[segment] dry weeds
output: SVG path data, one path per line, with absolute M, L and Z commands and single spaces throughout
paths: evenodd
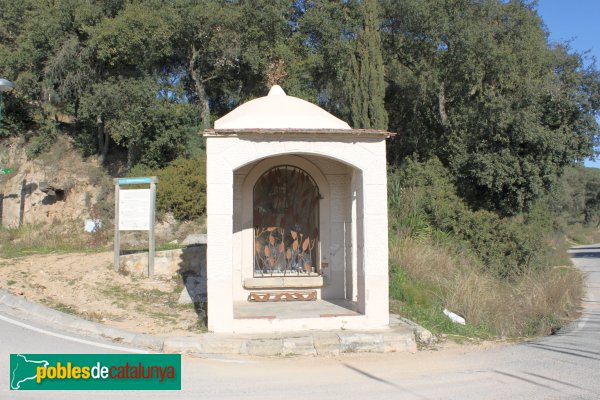
M 508 281 L 500 279 L 484 272 L 477 260 L 467 254 L 455 254 L 443 247 L 406 239 L 398 243 L 390 249 L 390 259 L 398 265 L 402 266 L 410 278 L 424 282 L 436 288 L 435 294 L 444 306 L 464 316 L 468 322 L 474 325 L 487 326 L 490 331 L 499 336 L 527 336 L 551 333 L 566 322 L 576 317 L 578 305 L 582 295 L 583 279 L 581 273 L 573 267 L 567 266 L 528 271 L 524 275 Z

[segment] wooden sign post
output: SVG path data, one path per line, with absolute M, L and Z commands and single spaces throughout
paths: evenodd
M 155 243 L 155 215 L 156 185 L 159 180 L 155 177 L 141 177 L 139 178 L 119 178 L 114 180 L 115 184 L 115 223 L 114 246 L 114 262 L 115 270 L 118 271 L 120 267 L 120 231 L 126 231 L 130 230 L 139 231 L 149 231 L 149 243 L 148 266 L 147 274 L 150 278 L 154 273 Z M 120 186 L 129 185 L 139 185 L 141 184 L 150 184 L 150 189 L 135 189 L 121 190 Z

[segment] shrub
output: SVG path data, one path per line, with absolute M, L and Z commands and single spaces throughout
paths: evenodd
M 25 154 L 28 160 L 34 160 L 49 150 L 52 146 L 56 140 L 56 136 L 52 134 L 45 134 L 32 137 L 27 144 L 27 146 L 25 149 Z
M 196 220 L 205 214 L 206 208 L 206 164 L 204 155 L 192 159 L 182 158 L 178 158 L 165 168 L 159 169 L 153 169 L 140 165 L 135 167 L 129 172 L 128 176 L 157 176 L 159 181 L 157 187 L 157 210 L 160 212 L 172 212 L 174 216 L 177 220 Z
M 409 159 L 401 168 L 393 170 L 389 175 L 389 193 L 390 227 L 401 237 L 447 243 L 452 242 L 455 247 L 467 247 L 481 260 L 484 268 L 503 278 L 510 278 L 521 275 L 530 269 L 538 268 L 544 265 L 547 249 L 544 243 L 544 236 L 552 231 L 552 225 L 549 218 L 550 212 L 547 208 L 539 207 L 535 208 L 527 216 L 507 217 L 503 218 L 492 212 L 484 210 L 473 210 L 460 198 L 448 172 L 437 158 L 433 158 L 424 163 Z
M 19 95 L 14 91 L 3 94 L 2 115 L 2 119 L 0 125 L 0 138 L 16 136 L 29 129 L 33 129 L 35 127 L 34 116 L 34 103 L 27 101 L 26 97 Z M 27 71 L 21 74 L 26 75 Z

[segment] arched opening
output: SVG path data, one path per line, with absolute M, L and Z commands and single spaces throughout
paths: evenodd
M 313 178 L 303 169 L 290 165 L 279 165 L 268 170 L 259 177 L 253 188 L 254 261 L 254 277 L 273 276 L 314 276 L 321 274 L 319 251 L 319 201 L 321 197 L 318 187 Z

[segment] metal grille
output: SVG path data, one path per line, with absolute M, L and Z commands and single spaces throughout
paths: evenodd
M 318 187 L 312 177 L 302 169 L 287 164 L 273 168 L 263 174 L 255 184 L 253 192 L 254 205 L 253 210 L 255 242 L 254 257 L 254 276 L 280 276 L 285 275 L 308 276 L 320 273 L 318 264 L 319 236 L 319 204 L 320 196 Z

